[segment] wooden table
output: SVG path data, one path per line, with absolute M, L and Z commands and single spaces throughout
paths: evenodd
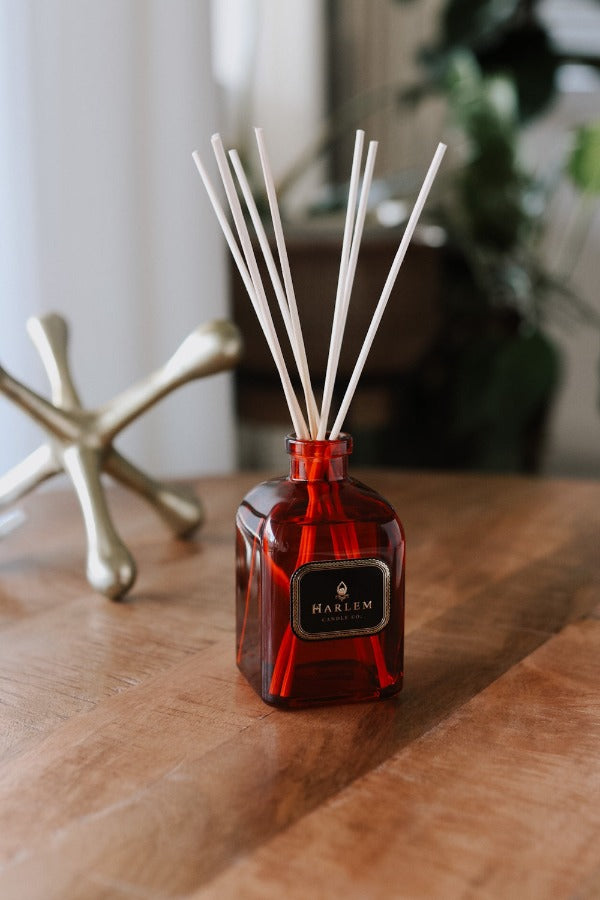
M 139 565 L 138 583 L 124 604 L 95 595 L 85 582 L 83 533 L 74 498 L 67 492 L 38 494 L 27 501 L 28 522 L 0 543 L 0 891 L 1 900 L 205 897 L 224 898 L 597 898 L 600 891 L 600 484 L 501 477 L 371 472 L 365 478 L 398 508 L 408 536 L 406 682 L 401 696 L 384 702 L 282 713 L 263 704 L 235 671 L 233 645 L 233 519 L 236 506 L 255 474 L 200 481 L 208 517 L 201 535 L 190 544 L 170 539 L 151 511 L 126 493 L 114 492 L 115 518 Z

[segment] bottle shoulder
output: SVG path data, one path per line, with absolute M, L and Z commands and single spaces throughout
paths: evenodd
M 271 479 L 259 483 L 249 490 L 241 501 L 239 509 L 247 508 L 252 510 L 256 515 L 262 518 L 268 515 L 272 508 L 278 503 L 283 501 L 290 496 L 290 483 L 288 477 L 283 476 Z
M 394 509 L 380 494 L 367 485 L 351 477 L 332 482 L 315 482 L 293 481 L 285 476 L 260 483 L 246 494 L 238 510 L 243 516 L 278 523 L 318 518 L 322 521 L 354 520 L 385 523 L 395 519 L 402 531 L 402 526 Z

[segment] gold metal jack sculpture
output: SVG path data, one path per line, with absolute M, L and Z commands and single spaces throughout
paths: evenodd
M 71 377 L 67 354 L 68 330 L 66 321 L 56 313 L 28 319 L 27 330 L 41 358 L 51 386 L 51 403 L 0 368 L 0 390 L 48 431 L 49 440 L 0 478 L 0 508 L 14 502 L 42 482 L 62 471 L 70 477 L 81 507 L 87 539 L 87 579 L 94 589 L 114 599 L 122 597 L 134 583 L 136 575 L 135 561 L 112 525 L 100 473 L 105 472 L 149 501 L 177 536 L 190 535 L 203 521 L 202 503 L 192 493 L 154 480 L 121 455 L 111 446 L 116 435 L 157 401 L 184 383 L 231 368 L 239 360 L 241 341 L 238 329 L 230 321 L 214 321 L 199 327 L 188 336 L 164 366 L 96 410 L 83 409 Z

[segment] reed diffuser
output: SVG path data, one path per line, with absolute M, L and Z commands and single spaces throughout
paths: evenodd
M 407 224 L 337 414 L 329 429 L 331 404 L 376 157 L 377 142 L 370 142 L 361 179 L 364 133 L 360 129 L 356 134 L 324 390 L 320 408 L 314 395 L 271 168 L 262 131 L 255 130 L 280 266 L 275 260 L 237 151 L 226 153 L 219 135 L 212 136 L 212 144 L 237 237 L 197 151 L 194 159 L 273 356 L 287 402 L 294 431 L 285 441 L 290 458 L 290 474 L 261 484 L 249 492 L 238 509 L 236 559 L 236 660 L 241 671 L 265 702 L 286 708 L 383 698 L 401 690 L 403 675 L 405 540 L 402 524 L 393 508 L 375 492 L 348 475 L 348 458 L 352 450 L 352 437 L 341 430 L 368 355 L 415 228 L 446 148 L 439 144 Z M 267 267 L 302 386 L 304 411 L 295 393 L 281 349 L 232 169 Z

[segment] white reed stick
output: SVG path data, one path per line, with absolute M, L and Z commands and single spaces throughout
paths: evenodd
M 290 380 L 270 311 L 246 222 L 230 170 L 228 160 L 219 134 L 214 134 L 211 141 L 223 183 L 240 240 L 265 323 L 272 347 L 280 361 L 294 401 L 294 406 L 297 418 L 301 424 L 301 432 L 295 431 L 298 437 L 309 438 L 309 433 Z
M 286 294 L 280 278 L 270 245 L 247 178 L 237 151 L 230 149 L 229 154 L 259 242 L 272 283 L 301 380 L 308 411 L 311 407 L 312 388 L 308 374 L 308 365 L 306 357 L 306 353 L 302 354 L 303 342 L 299 344 L 295 335 Z
M 246 265 L 216 191 L 197 150 L 192 155 L 226 240 L 249 296 L 273 357 L 282 385 L 292 420 L 293 427 L 297 435 L 308 435 L 308 430 L 292 386 L 276 336 L 274 342 L 272 333 L 265 318 L 265 314 Z
M 338 414 L 330 433 L 330 439 L 334 440 L 338 437 L 375 336 L 414 231 L 445 152 L 446 144 L 440 143 L 435 153 L 416 201 L 383 289 L 369 328 L 352 374 Z
M 273 285 L 280 310 L 288 336 L 292 335 L 292 326 L 287 299 L 263 224 L 246 175 L 242 163 L 236 150 L 230 150 L 229 155 L 253 224 Z M 295 350 L 292 336 L 289 340 Z
M 325 438 L 333 393 L 354 278 L 365 220 L 378 143 L 371 141 L 369 146 L 357 214 L 352 237 L 351 245 L 344 259 L 344 247 L 342 253 L 331 336 L 318 435 L 321 441 Z M 353 163 L 344 238 L 344 242 L 348 242 L 349 218 L 353 218 L 360 167 L 360 155 L 357 161 L 357 146 L 359 139 L 358 132 Z M 356 185 L 351 184 L 354 178 Z
M 287 299 L 289 308 L 293 334 L 300 362 L 299 371 L 305 393 L 311 438 L 316 438 L 318 428 L 319 414 L 311 384 L 310 375 L 302 333 L 286 247 L 276 194 L 273 176 L 263 135 L 262 129 L 256 127 L 255 132 L 273 225 Z

